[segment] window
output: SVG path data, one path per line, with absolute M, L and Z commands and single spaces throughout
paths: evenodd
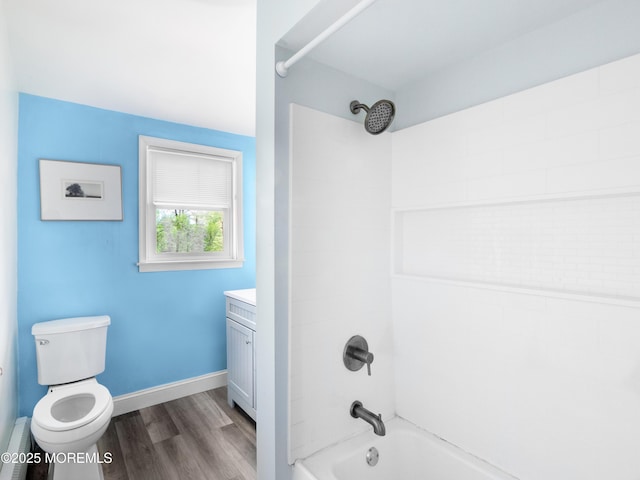
M 241 267 L 243 262 L 242 213 L 242 152 L 143 136 L 139 136 L 139 268 L 140 272 Z

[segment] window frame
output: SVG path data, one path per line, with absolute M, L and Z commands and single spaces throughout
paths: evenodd
M 140 272 L 147 272 L 235 268 L 242 268 L 244 261 L 242 216 L 242 152 L 238 151 L 141 135 L 139 135 L 139 260 L 137 264 Z M 189 156 L 212 157 L 230 162 L 232 166 L 231 187 L 231 206 L 227 215 L 225 212 L 224 236 L 225 240 L 225 252 L 195 253 L 157 253 L 156 224 L 156 209 L 158 205 L 153 202 L 153 183 L 151 163 L 148 152 L 153 149 L 169 151 L 173 154 Z M 203 207 L 186 203 L 163 206 L 167 208 L 182 208 L 201 211 Z

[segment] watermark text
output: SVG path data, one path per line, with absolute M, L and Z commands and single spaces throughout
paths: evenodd
M 45 452 L 19 452 L 13 453 L 9 452 L 5 452 L 0 455 L 1 462 L 7 464 L 12 463 L 29 464 L 45 462 L 58 464 L 67 463 L 74 463 L 83 464 L 87 463 L 110 464 L 113 460 L 113 456 L 111 452 L 106 452 L 102 453 L 96 452 L 59 452 L 55 453 Z

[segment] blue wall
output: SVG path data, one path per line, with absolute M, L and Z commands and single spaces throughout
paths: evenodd
M 34 323 L 65 317 L 104 314 L 111 315 L 112 324 L 108 331 L 106 369 L 97 379 L 115 396 L 224 369 L 226 365 L 226 346 L 224 290 L 255 287 L 255 138 L 135 116 L 21 93 L 19 101 L 18 176 L 18 310 L 20 415 L 31 416 L 34 405 L 46 393 L 46 387 L 38 386 L 34 343 L 30 328 Z M 136 264 L 138 257 L 138 134 L 243 151 L 244 232 L 246 261 L 244 268 L 173 272 L 139 273 Z M 59 221 L 40 221 L 39 158 L 122 165 L 124 222 Z

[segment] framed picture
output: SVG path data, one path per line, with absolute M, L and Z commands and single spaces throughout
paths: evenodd
M 117 165 L 109 165 L 55 160 L 39 159 L 40 174 L 41 220 L 108 220 L 119 221 L 123 220 L 122 201 L 121 167 Z

